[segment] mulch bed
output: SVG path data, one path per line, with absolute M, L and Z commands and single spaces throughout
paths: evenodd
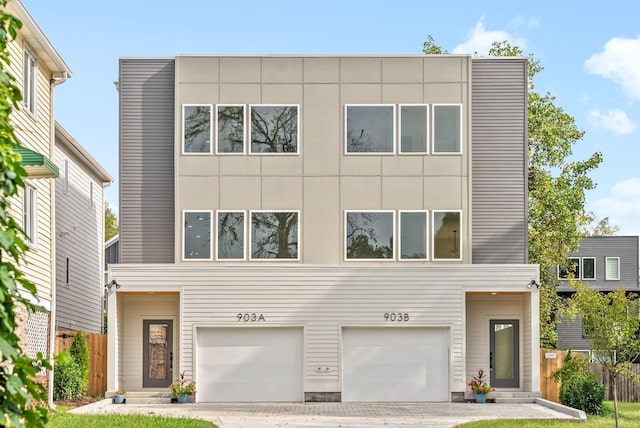
M 93 403 L 97 401 L 96 398 L 92 397 L 84 397 L 80 398 L 67 400 L 54 401 L 54 405 L 73 407 L 78 407 Z

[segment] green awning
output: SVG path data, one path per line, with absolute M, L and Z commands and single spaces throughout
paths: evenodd
M 22 146 L 15 146 L 14 151 L 21 155 L 21 165 L 24 167 L 28 174 L 29 178 L 55 178 L 59 176 L 59 171 L 56 165 L 49 159 L 45 156 L 41 154 Z

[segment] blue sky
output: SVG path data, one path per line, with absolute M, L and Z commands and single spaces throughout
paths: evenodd
M 575 159 L 585 159 L 595 151 L 603 152 L 604 162 L 592 176 L 599 188 L 588 193 L 587 207 L 599 217 L 607 216 L 621 227 L 621 234 L 640 234 L 640 172 L 639 164 L 640 104 L 640 3 L 619 0 L 601 1 L 540 1 L 534 2 L 461 0 L 453 2 L 426 0 L 377 0 L 243 1 L 185 0 L 178 2 L 140 0 L 114 0 L 103 2 L 68 0 L 22 0 L 26 7 L 72 70 L 74 76 L 56 89 L 56 119 L 116 178 L 118 170 L 118 98 L 113 82 L 118 80 L 118 61 L 120 57 L 142 56 L 171 57 L 177 54 L 301 54 L 420 53 L 427 36 L 432 35 L 438 45 L 452 52 L 485 54 L 493 41 L 506 39 L 539 58 L 544 69 L 535 79 L 536 91 L 555 94 L 557 104 L 576 119 L 578 126 L 587 133 L 574 150 Z M 117 209 L 117 182 L 107 190 L 107 200 Z

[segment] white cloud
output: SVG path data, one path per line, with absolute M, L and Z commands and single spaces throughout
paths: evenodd
M 612 132 L 618 135 L 624 135 L 629 134 L 635 131 L 636 125 L 627 115 L 625 111 L 618 109 L 614 109 L 602 114 L 599 110 L 593 110 L 588 113 L 588 121 L 591 126 L 596 129 L 604 129 Z
M 524 39 L 515 38 L 505 31 L 501 30 L 486 31 L 484 24 L 484 17 L 481 17 L 478 21 L 473 29 L 469 31 L 468 36 L 469 36 L 468 40 L 458 45 L 453 49 L 452 53 L 457 54 L 472 54 L 476 53 L 482 56 L 487 56 L 493 42 L 501 42 L 506 40 L 524 50 L 526 43 Z
M 597 218 L 609 217 L 611 223 L 620 226 L 620 235 L 635 235 L 640 234 L 640 177 L 635 177 L 625 181 L 617 183 L 611 188 L 610 195 L 604 198 L 595 201 L 590 208 L 596 214 Z
M 605 45 L 603 51 L 592 55 L 585 63 L 585 69 L 589 72 L 611 80 L 620 86 L 631 98 L 640 99 L 640 35 L 637 39 L 619 38 L 612 38 Z
M 538 18 L 532 17 L 527 19 L 527 18 L 521 15 L 517 15 L 513 20 L 512 19 L 511 26 L 518 28 L 518 27 L 537 28 L 540 23 Z

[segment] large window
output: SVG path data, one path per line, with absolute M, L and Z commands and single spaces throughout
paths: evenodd
M 212 105 L 197 105 L 185 104 L 183 107 L 183 153 L 188 154 L 211 154 L 212 129 L 211 125 L 212 121 Z
M 217 211 L 217 259 L 222 260 L 245 260 L 245 211 Z
M 216 105 L 217 131 L 217 139 L 216 154 L 243 154 L 245 151 L 245 110 L 243 105 Z
M 620 257 L 606 257 L 605 270 L 605 280 L 620 280 Z
M 184 227 L 183 242 L 183 257 L 186 261 L 188 259 L 211 260 L 211 211 L 184 211 L 183 216 Z
M 250 211 L 251 224 L 250 233 L 251 250 L 250 259 L 299 259 L 299 211 Z
M 558 279 L 581 279 L 581 259 L 577 257 L 568 258 L 565 266 L 558 266 Z
M 358 259 L 393 259 L 394 255 L 394 211 L 346 211 L 345 216 L 345 230 L 346 242 L 345 256 L 347 260 Z
M 250 105 L 250 153 L 255 154 L 281 153 L 296 154 L 299 152 L 298 141 L 299 143 L 299 128 L 298 105 Z
M 29 184 L 25 184 L 24 188 L 23 209 L 23 227 L 28 243 L 32 245 L 37 245 L 37 190 Z
M 24 52 L 24 75 L 23 80 L 24 84 L 23 93 L 23 103 L 25 107 L 30 113 L 35 114 L 36 112 L 37 75 L 37 61 L 31 52 L 25 49 Z
M 428 105 L 400 105 L 400 153 L 412 154 L 410 153 L 423 154 L 428 152 Z
M 346 127 L 345 133 L 346 143 L 346 153 L 394 154 L 395 118 L 395 105 L 345 105 Z
M 400 219 L 399 223 L 400 227 L 400 260 L 424 260 L 428 258 L 427 247 L 427 211 L 400 211 L 399 214 Z
M 444 259 L 461 260 L 461 211 L 433 211 L 433 260 Z
M 433 105 L 433 153 L 461 153 L 461 137 L 462 133 L 461 118 L 461 105 L 457 104 L 453 105 Z

